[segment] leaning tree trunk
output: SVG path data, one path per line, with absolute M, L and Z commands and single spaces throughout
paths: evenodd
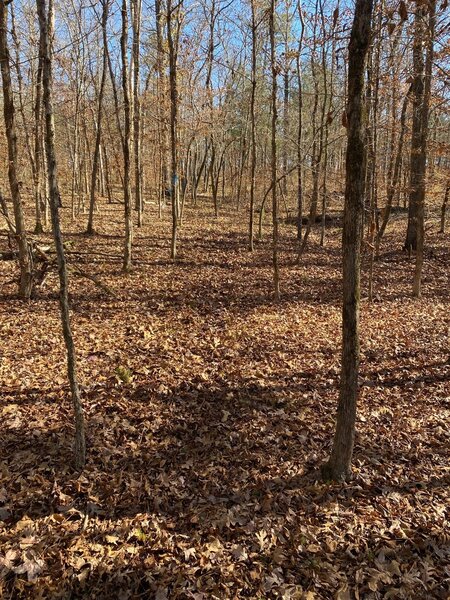
M 82 468 L 85 463 L 86 452 L 84 418 L 77 377 L 76 362 L 76 357 L 70 321 L 68 295 L 68 280 L 67 269 L 59 216 L 60 196 L 57 173 L 57 166 L 55 152 L 55 133 L 52 98 L 52 53 L 51 44 L 53 24 L 53 0 L 49 0 L 48 14 L 46 8 L 46 0 L 36 0 L 37 10 L 39 21 L 43 70 L 43 103 L 45 114 L 45 147 L 47 159 L 47 170 L 52 227 L 57 256 L 60 291 L 60 301 L 61 317 L 64 339 L 67 351 L 68 374 L 75 417 L 75 461 L 77 468 Z
M 359 316 L 360 294 L 360 255 L 362 232 L 362 219 L 364 202 L 367 153 L 365 135 L 366 129 L 364 99 L 364 78 L 366 57 L 370 39 L 370 29 L 373 6 L 373 0 L 356 0 L 354 20 L 350 39 L 348 63 L 348 99 L 347 103 L 348 139 L 346 159 L 346 183 L 343 234 L 343 313 L 342 336 L 342 358 L 339 402 L 338 406 L 336 427 L 331 455 L 328 462 L 323 468 L 323 474 L 326 479 L 340 480 L 348 477 L 351 471 L 351 463 L 354 445 L 359 365 Z
M 15 234 L 18 246 L 20 271 L 19 290 L 19 296 L 24 299 L 29 299 L 32 293 L 33 283 L 33 271 L 32 256 L 30 251 L 26 233 L 18 174 L 17 137 L 15 119 L 15 108 L 11 80 L 9 51 L 7 41 L 7 25 L 8 17 L 7 0 L 0 0 L 0 56 L 3 91 L 3 109 L 8 151 L 8 175 L 14 211 L 15 225 Z

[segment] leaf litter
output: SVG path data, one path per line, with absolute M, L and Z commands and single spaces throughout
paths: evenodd
M 352 481 L 347 486 L 321 482 L 317 469 L 330 450 L 338 389 L 340 353 L 340 231 L 331 228 L 324 249 L 313 240 L 303 261 L 296 266 L 294 231 L 284 227 L 281 242 L 282 301 L 277 305 L 271 301 L 270 241 L 258 244 L 253 255 L 246 251 L 246 232 L 233 214 L 214 219 L 187 214 L 177 264 L 168 262 L 168 217 L 160 223 L 151 213 L 134 241 L 135 265 L 130 276 L 120 274 L 121 214 L 116 210 L 94 239 L 70 233 L 71 250 L 80 252 L 68 262 L 80 262 L 116 292 L 112 297 L 85 279 L 71 279 L 71 307 L 88 435 L 88 463 L 82 475 L 72 469 L 72 415 L 65 374 L 65 359 L 58 318 L 56 278 L 50 278 L 35 300 L 25 304 L 14 298 L 15 263 L 0 263 L 2 288 L 1 317 L 0 597 L 10 598 L 138 598 L 175 599 L 252 598 L 311 599 L 448 598 L 450 593 L 449 467 L 450 417 L 449 304 L 450 264 L 448 244 L 434 229 L 429 232 L 424 296 L 419 302 L 410 298 L 413 264 L 400 250 L 403 222 L 385 236 L 382 255 L 374 270 L 375 302 L 362 304 L 361 390 Z

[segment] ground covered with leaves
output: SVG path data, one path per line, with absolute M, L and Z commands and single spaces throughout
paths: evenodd
M 88 463 L 82 475 L 73 470 L 73 422 L 65 371 L 65 356 L 59 322 L 56 275 L 50 275 L 35 300 L 25 304 L 16 299 L 16 267 L 13 261 L 1 261 L 0 372 L 0 598 L 229 599 L 251 598 L 312 599 L 448 598 L 450 593 L 449 468 L 450 425 L 450 257 L 447 237 L 438 234 L 435 220 L 428 228 L 423 299 L 411 299 L 413 263 L 401 250 L 405 221 L 400 218 L 390 227 L 374 270 L 374 302 L 363 301 L 361 387 L 353 479 L 348 485 L 322 482 L 317 470 L 330 451 L 338 389 L 340 350 L 340 230 L 329 228 L 324 249 L 314 232 L 306 256 L 295 265 L 295 231 L 285 224 L 281 232 L 281 303 L 271 301 L 270 231 L 251 255 L 246 249 L 245 219 L 230 212 L 215 221 L 209 209 L 195 216 L 189 211 L 181 233 L 179 260 L 173 265 L 169 260 L 169 215 L 160 222 L 150 209 L 145 227 L 135 234 L 133 272 L 121 274 L 122 208 L 105 206 L 96 237 L 82 236 L 81 226 L 66 222 L 69 262 L 101 280 L 111 292 L 72 274 L 71 306 L 88 437 Z M 367 256 L 362 287 L 367 290 Z

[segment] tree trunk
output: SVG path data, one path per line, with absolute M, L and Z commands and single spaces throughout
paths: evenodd
M 417 104 L 413 109 L 413 136 L 411 157 L 410 186 L 410 204 L 416 204 L 416 258 L 413 285 L 413 295 L 418 299 L 421 295 L 421 283 L 423 266 L 424 238 L 425 234 L 424 227 L 425 181 L 427 162 L 427 150 L 429 115 L 429 107 L 431 91 L 431 83 L 433 63 L 433 51 L 435 22 L 436 0 L 430 0 L 428 5 L 416 7 L 415 37 L 413 51 L 413 60 L 417 81 Z M 428 6 L 429 11 L 428 32 L 426 32 L 425 21 Z M 424 71 L 423 48 L 426 47 L 426 58 Z M 416 119 L 421 122 L 415 124 Z
M 356 409 L 358 394 L 359 352 L 360 259 L 362 231 L 362 216 L 364 205 L 365 180 L 367 153 L 365 135 L 366 129 L 364 99 L 364 78 L 366 57 L 370 39 L 370 29 L 373 6 L 373 0 L 356 0 L 355 13 L 350 40 L 348 62 L 348 98 L 347 103 L 348 141 L 346 159 L 346 183 L 343 234 L 343 297 L 342 358 L 339 402 L 338 406 L 336 426 L 331 455 L 328 462 L 323 468 L 324 479 L 342 480 L 350 476 L 355 433 Z
M 15 225 L 15 235 L 18 247 L 20 272 L 19 287 L 19 296 L 23 299 L 29 299 L 32 293 L 33 285 L 33 271 L 32 256 L 27 238 L 24 219 L 18 171 L 17 136 L 15 118 L 15 110 L 10 71 L 10 59 L 7 40 L 8 13 L 6 0 L 0 0 L 0 58 L 3 89 L 3 109 L 8 151 L 8 175 L 14 211 Z
M 91 176 L 89 215 L 87 229 L 87 233 L 91 235 L 94 233 L 93 223 L 96 195 L 96 191 L 97 177 L 100 159 L 101 146 L 102 128 L 103 99 L 106 81 L 107 69 L 107 56 L 105 48 L 108 43 L 106 26 L 107 26 L 109 7 L 109 0 L 101 0 L 102 6 L 102 17 L 101 22 L 102 28 L 103 50 L 102 73 L 98 98 L 97 119 L 97 125 Z
M 43 233 L 40 202 L 40 185 L 39 181 L 40 169 L 40 164 L 36 161 L 36 157 L 32 147 L 30 131 L 29 131 L 24 103 L 23 80 L 21 66 L 21 59 L 20 42 L 15 25 L 14 8 L 14 4 L 11 2 L 11 34 L 14 42 L 15 50 L 15 68 L 17 79 L 18 91 L 19 109 L 21 116 L 22 126 L 25 136 L 25 143 L 32 173 L 33 180 L 36 214 L 36 220 L 34 233 L 39 234 Z M 41 110 L 41 87 L 42 69 L 39 63 L 37 75 L 35 109 L 36 113 L 40 124 Z
M 171 158 L 171 175 L 170 182 L 172 210 L 172 224 L 171 251 L 170 255 L 172 260 L 176 260 L 177 248 L 178 218 L 177 200 L 178 168 L 177 135 L 178 107 L 177 76 L 177 61 L 178 29 L 176 32 L 176 39 L 174 39 L 173 30 L 173 18 L 174 10 L 172 6 L 172 0 L 167 0 L 167 10 L 166 17 L 168 48 L 169 48 L 169 76 L 170 98 L 170 136 Z M 175 9 L 178 11 L 180 7 L 180 2 Z
M 143 221 L 142 158 L 141 155 L 141 115 L 140 92 L 140 41 L 142 0 L 133 0 L 133 21 L 132 25 L 133 33 L 133 47 L 132 51 L 133 63 L 133 102 L 134 106 L 133 119 L 134 166 L 135 176 L 135 208 L 138 213 L 138 227 L 142 227 Z
M 302 236 L 303 204 L 303 189 L 302 166 L 302 148 L 303 126 L 303 90 L 302 79 L 301 54 L 303 47 L 303 40 L 305 27 L 304 22 L 302 5 L 300 0 L 298 0 L 298 6 L 299 18 L 301 27 L 301 31 L 298 44 L 297 63 L 298 99 L 298 112 L 297 116 L 298 120 L 297 143 L 297 231 L 298 251 L 300 251 Z
M 414 79 L 412 84 L 413 106 L 413 115 L 409 175 L 409 187 L 408 224 L 404 248 L 410 254 L 418 249 L 418 245 L 423 241 L 418 239 L 423 237 L 423 206 L 425 190 L 426 150 L 426 137 L 427 133 L 424 128 L 428 120 L 428 110 L 425 110 L 425 71 L 424 48 L 426 32 L 425 20 L 427 12 L 426 5 L 417 4 L 415 12 L 413 50 L 413 65 Z
M 68 280 L 66 262 L 59 215 L 60 196 L 58 184 L 55 150 L 55 135 L 52 96 L 52 53 L 51 44 L 53 25 L 53 0 L 49 0 L 48 11 L 47 15 L 45 0 L 36 0 L 39 22 L 43 69 L 43 99 L 45 114 L 45 147 L 47 159 L 47 169 L 52 227 L 57 256 L 60 291 L 60 301 L 61 317 L 64 339 L 67 351 L 68 374 L 75 417 L 75 462 L 77 468 L 84 468 L 86 453 L 84 418 L 77 377 L 75 349 L 71 330 L 68 297 Z
M 256 46 L 257 42 L 257 32 L 256 13 L 255 0 L 251 0 L 251 24 L 252 46 L 251 81 L 250 115 L 251 135 L 251 149 L 250 172 L 250 197 L 249 220 L 249 251 L 253 253 L 254 247 L 254 203 L 255 191 L 256 169 L 256 132 L 255 113 L 256 91 L 257 79 L 256 81 L 257 58 L 257 50 Z
M 41 134 L 42 118 L 42 53 L 40 52 L 38 63 L 38 67 L 36 83 L 36 94 L 34 106 L 34 161 L 35 165 L 34 178 L 34 187 L 35 199 L 36 215 L 35 234 L 39 234 L 43 233 L 42 214 L 42 182 L 41 184 L 42 160 L 41 154 L 42 146 Z
M 123 269 L 126 272 L 130 271 L 132 258 L 132 222 L 131 199 L 131 159 L 130 155 L 131 137 L 131 109 L 129 87 L 128 62 L 128 52 L 127 48 L 128 32 L 128 11 L 127 0 L 122 0 L 122 19 L 121 48 L 122 68 L 122 86 L 124 102 L 124 125 L 123 146 L 124 168 L 124 203 L 125 231 Z
M 167 91 L 166 58 L 164 33 L 164 16 L 162 11 L 161 0 L 155 0 L 155 11 L 156 33 L 157 52 L 156 67 L 157 74 L 158 124 L 158 130 L 160 138 L 161 180 L 160 193 L 160 213 L 165 199 L 165 192 L 170 188 L 169 173 L 170 158 L 169 157 L 169 145 L 168 122 L 167 113 L 168 109 L 167 104 Z
M 450 179 L 447 183 L 441 210 L 441 214 L 440 233 L 445 233 L 446 217 L 447 208 L 450 192 Z
M 400 130 L 397 151 L 392 176 L 388 181 L 387 199 L 382 222 L 377 234 L 375 242 L 376 247 L 375 251 L 377 259 L 379 256 L 380 244 L 388 223 L 395 193 L 399 185 L 401 173 L 401 163 L 406 125 L 406 114 L 411 88 L 405 97 L 402 108 L 400 123 Z
M 278 68 L 276 60 L 275 47 L 275 0 L 271 0 L 270 6 L 269 19 L 270 52 L 271 60 L 272 83 L 271 104 L 272 115 L 271 132 L 271 147 L 272 151 L 271 164 L 272 204 L 273 236 L 273 246 L 272 250 L 273 268 L 273 279 L 274 295 L 275 301 L 279 301 L 280 297 L 279 271 L 278 258 L 278 207 L 277 184 L 277 123 L 278 119 L 277 102 L 277 78 Z

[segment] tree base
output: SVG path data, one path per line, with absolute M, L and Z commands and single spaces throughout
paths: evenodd
M 350 469 L 341 465 L 335 465 L 330 462 L 327 462 L 320 467 L 321 474 L 323 481 L 328 482 L 332 481 L 335 482 L 345 482 L 350 479 L 352 474 Z

